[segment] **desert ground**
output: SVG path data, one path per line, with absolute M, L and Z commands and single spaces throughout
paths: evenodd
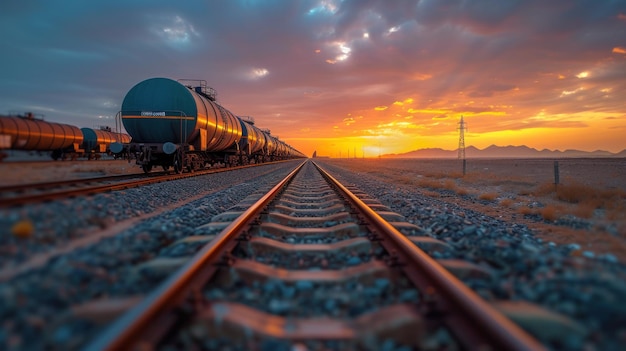
M 536 235 L 547 243 L 564 244 L 575 244 L 580 246 L 579 254 L 612 255 L 622 262 L 626 262 L 626 159 L 615 158 L 609 159 L 466 159 L 466 175 L 462 171 L 462 161 L 454 159 L 383 159 L 324 159 L 325 162 L 332 162 L 354 171 L 376 177 L 383 181 L 418 189 L 423 195 L 433 197 L 501 219 L 526 225 L 532 229 Z M 141 169 L 131 160 L 92 160 L 64 161 L 0 162 L 0 186 L 64 179 L 75 179 L 117 174 L 142 173 Z M 554 162 L 558 160 L 559 184 L 555 185 Z
M 100 160 L 79 160 L 73 161 L 66 160 L 62 161 L 39 160 L 31 161 L 22 160 L 13 162 L 0 162 L 0 186 L 4 186 L 62 180 L 81 179 L 110 175 L 143 173 L 140 167 L 136 165 L 133 161 L 106 159 Z
M 462 161 L 457 159 L 383 159 L 324 159 L 346 168 L 404 186 L 420 189 L 423 194 L 506 221 L 511 221 L 526 225 L 534 231 L 535 235 L 547 243 L 564 244 L 574 244 L 580 247 L 574 254 L 612 255 L 622 262 L 626 262 L 626 158 L 546 159 L 466 159 L 466 175 L 463 175 Z M 555 161 L 558 162 L 558 185 L 555 185 Z

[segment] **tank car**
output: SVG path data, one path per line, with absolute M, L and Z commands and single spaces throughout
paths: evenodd
M 78 127 L 66 124 L 54 123 L 47 122 L 42 119 L 37 119 L 31 112 L 24 115 L 4 116 L 0 117 L 0 135 L 8 135 L 10 139 L 10 149 L 21 150 L 44 151 L 52 151 L 52 157 L 56 160 L 62 157 L 69 155 L 73 158 L 77 157 L 83 150 L 80 147 L 83 142 L 83 135 Z
M 99 158 L 102 153 L 110 153 L 109 145 L 114 142 L 130 142 L 130 135 L 112 132 L 111 127 L 100 127 L 100 129 L 82 128 L 66 124 L 46 122 L 41 118 L 36 118 L 32 112 L 22 115 L 0 116 L 0 148 L 16 150 L 37 151 L 51 151 L 51 155 L 54 160 L 69 158 L 75 159 L 86 154 L 89 159 Z
M 81 128 L 81 132 L 83 136 L 83 143 L 81 144 L 82 148 L 87 155 L 89 159 L 95 158 L 99 158 L 102 153 L 107 153 L 111 152 L 109 148 L 111 144 L 116 142 L 123 143 L 128 143 L 132 140 L 128 134 L 113 132 L 109 126 L 102 126 L 98 129 L 86 128 Z
M 131 88 L 124 98 L 119 116 L 124 127 L 133 140 L 128 145 L 116 144 L 111 146 L 112 151 L 117 152 L 127 148 L 129 152 L 136 154 L 137 162 L 145 172 L 150 172 L 154 166 L 161 166 L 165 171 L 171 167 L 179 173 L 186 169 L 190 171 L 207 166 L 243 164 L 253 162 L 260 162 L 286 157 L 287 152 L 280 142 L 268 132 L 257 128 L 251 118 L 239 118 L 216 102 L 216 91 L 207 86 L 205 81 L 175 80 L 164 78 L 152 78 L 142 81 Z M 196 85 L 185 84 L 191 82 Z

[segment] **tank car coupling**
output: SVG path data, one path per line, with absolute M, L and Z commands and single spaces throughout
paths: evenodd
M 167 142 L 163 144 L 163 152 L 166 154 L 170 155 L 174 153 L 178 148 L 178 146 L 173 143 L 169 142 Z
M 116 154 L 122 152 L 123 148 L 123 144 L 118 142 L 114 142 L 110 144 L 109 148 L 112 153 Z

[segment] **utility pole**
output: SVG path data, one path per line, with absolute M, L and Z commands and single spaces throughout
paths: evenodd
M 464 136 L 466 128 L 466 126 L 462 114 L 461 117 L 459 124 L 459 129 L 460 133 L 459 136 L 458 157 L 460 159 L 462 159 L 463 169 L 463 176 L 465 176 L 466 172 L 466 164 L 465 143 Z

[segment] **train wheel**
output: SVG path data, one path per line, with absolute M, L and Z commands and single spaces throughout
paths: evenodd
M 152 169 L 152 165 L 148 164 L 146 165 L 142 165 L 142 170 L 143 168 L 144 173 L 149 173 Z
M 164 171 L 168 171 L 170 167 L 169 165 L 162 165 L 162 167 Z
M 52 159 L 55 161 L 59 160 L 62 156 L 62 152 L 59 150 L 54 150 L 51 154 Z
M 183 161 L 182 152 L 179 150 L 178 149 L 174 158 L 174 162 L 173 167 L 175 172 L 179 174 L 182 173 L 183 168 L 182 161 Z

